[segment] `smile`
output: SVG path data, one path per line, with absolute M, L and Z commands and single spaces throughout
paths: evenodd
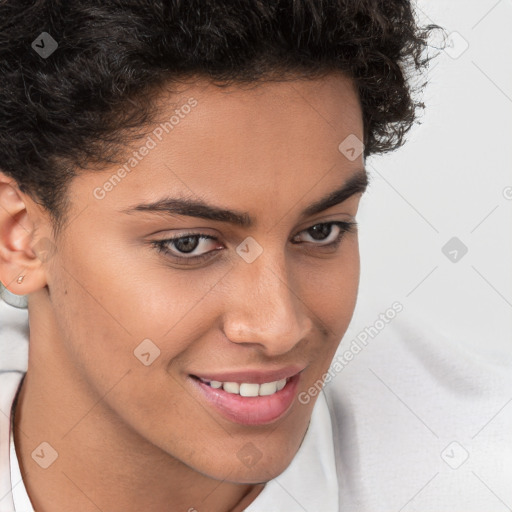
M 290 377 L 258 383 L 251 382 L 218 381 L 198 377 L 193 375 L 189 375 L 188 381 L 192 386 L 192 392 L 201 402 L 224 418 L 234 423 L 250 426 L 264 425 L 276 422 L 285 417 L 291 409 L 297 395 L 297 391 L 301 376 L 301 371 Z
M 288 379 L 282 379 L 278 381 L 269 382 L 260 384 L 254 383 L 221 382 L 214 380 L 210 381 L 200 378 L 199 379 L 204 383 L 215 389 L 222 389 L 228 393 L 235 394 L 245 397 L 270 396 L 283 389 L 286 384 Z

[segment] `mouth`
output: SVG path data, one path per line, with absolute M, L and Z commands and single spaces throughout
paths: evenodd
M 229 381 L 224 382 L 220 381 L 203 379 L 203 378 L 192 375 L 190 376 L 196 379 L 214 389 L 221 389 L 227 393 L 239 395 L 245 397 L 270 396 L 283 389 L 286 385 L 290 378 L 285 378 L 277 381 L 261 383 L 262 384 L 255 383 L 243 382 L 241 383 Z
M 260 375 L 252 378 L 248 375 L 238 380 L 218 380 L 192 375 L 188 376 L 196 395 L 211 408 L 230 421 L 244 425 L 263 425 L 273 423 L 284 417 L 291 408 L 297 393 L 302 370 L 292 375 L 276 380 L 269 380 L 276 377 L 268 377 Z M 246 383 L 243 379 L 251 381 Z

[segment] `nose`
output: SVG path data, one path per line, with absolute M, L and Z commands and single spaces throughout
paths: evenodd
M 288 276 L 290 272 L 282 254 L 276 258 L 268 249 L 250 264 L 240 260 L 230 274 L 230 295 L 224 316 L 223 326 L 226 337 L 233 343 L 259 345 L 267 356 L 276 356 L 287 353 L 308 336 L 312 331 L 313 323 L 310 317 L 312 313 L 301 297 L 300 285 Z

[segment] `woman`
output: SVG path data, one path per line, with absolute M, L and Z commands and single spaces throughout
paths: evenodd
M 41 2 L 29 5 L 9 0 L 1 4 L 1 69 L 0 280 L 11 293 L 28 296 L 30 339 L 27 373 L 3 372 L 1 387 L 13 428 L 2 432 L 3 460 L 11 442 L 12 470 L 19 466 L 22 491 L 14 493 L 13 507 L 38 510 L 189 511 L 338 510 L 338 489 L 331 415 L 321 388 L 337 348 L 350 322 L 357 298 L 359 271 L 356 213 L 368 181 L 364 166 L 366 156 L 400 147 L 418 108 L 406 76 L 427 64 L 423 53 L 429 29 L 418 28 L 410 4 L 404 1 L 274 2 L 88 2 Z

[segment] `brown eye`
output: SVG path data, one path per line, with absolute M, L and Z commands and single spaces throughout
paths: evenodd
M 320 223 L 315 225 L 301 232 L 305 233 L 312 238 L 312 242 L 306 241 L 308 243 L 312 243 L 313 245 L 324 246 L 335 246 L 340 243 L 341 240 L 345 233 L 354 231 L 356 224 L 355 222 L 351 222 L 333 221 L 334 222 Z M 333 231 L 332 227 L 338 228 Z M 324 242 L 322 243 L 316 243 L 318 242 Z
M 166 254 L 179 260 L 192 260 L 205 259 L 213 252 L 218 249 L 214 249 L 200 254 L 193 254 L 197 249 L 205 249 L 208 245 L 205 241 L 212 240 L 217 241 L 217 238 L 201 233 L 185 233 L 187 234 L 163 240 L 154 241 L 153 244 L 158 250 Z M 184 256 L 182 255 L 192 254 L 191 256 Z

